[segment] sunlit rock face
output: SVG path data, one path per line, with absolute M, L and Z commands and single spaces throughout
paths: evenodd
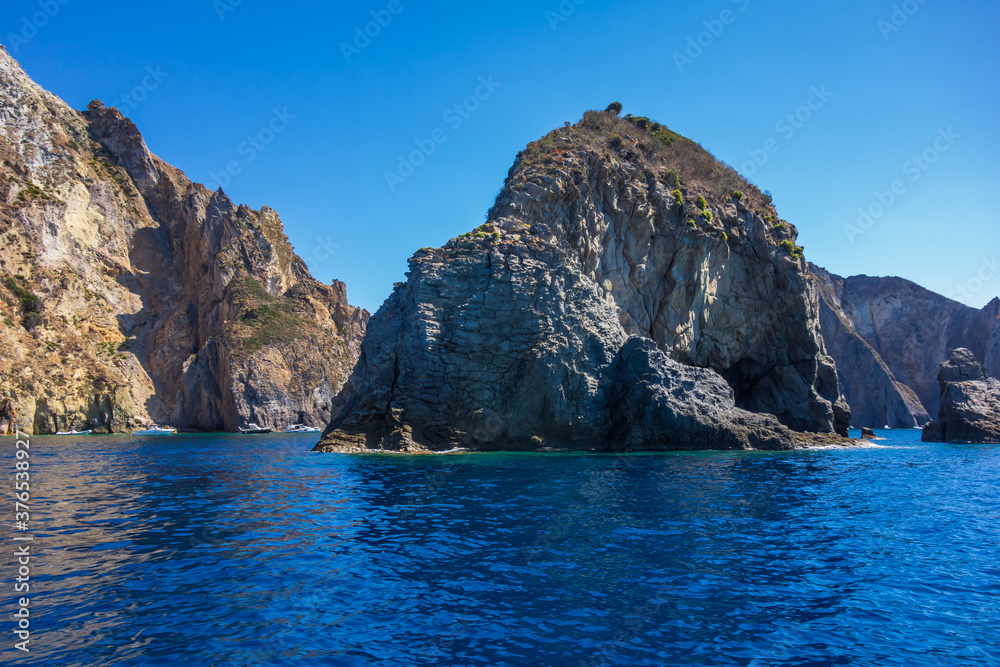
M 250 421 L 272 426 L 303 422 L 324 426 L 338 409 L 335 398 L 357 359 L 368 313 L 348 305 L 344 284 L 323 285 L 313 279 L 289 244 L 278 215 L 266 207 L 259 211 L 233 204 L 221 190 L 213 193 L 152 154 L 134 124 L 98 101 L 79 113 L 31 81 L 6 51 L 0 52 L 0 229 L 7 251 L 0 255 L 2 318 L 0 322 L 0 404 L 9 399 L 9 421 L 24 431 L 46 433 L 73 428 L 123 432 L 154 421 L 185 428 L 230 431 Z

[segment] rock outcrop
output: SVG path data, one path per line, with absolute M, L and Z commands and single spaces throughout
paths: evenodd
M 785 447 L 820 438 L 846 432 L 850 413 L 840 397 L 835 368 L 819 334 L 819 303 L 791 225 L 778 220 L 768 198 L 695 144 L 646 119 L 619 119 L 612 113 L 588 112 L 579 124 L 558 130 L 521 152 L 484 225 L 436 250 L 422 249 L 410 260 L 409 275 L 372 319 L 358 365 L 343 394 L 346 404 L 316 448 L 326 451 L 387 450 L 501 449 L 549 447 L 606 450 Z
M 950 360 L 942 364 L 939 371 L 940 401 L 939 421 L 928 424 L 923 431 L 922 440 L 926 442 L 943 442 L 959 444 L 1000 444 L 1000 381 L 990 376 L 970 350 L 961 348 L 953 351 Z
M 982 310 L 977 310 L 934 293 L 904 279 L 857 276 L 846 279 L 811 265 L 811 273 L 816 277 L 821 297 L 821 329 L 829 352 L 836 362 L 841 389 L 850 404 L 853 426 L 911 428 L 924 426 L 939 409 L 940 397 L 937 376 L 940 363 L 948 357 L 951 350 L 961 347 L 971 349 L 995 373 L 1000 362 L 1000 299 L 995 299 Z
M 0 327 L 0 402 L 10 400 L 18 429 L 44 434 L 71 428 L 124 432 L 153 421 L 198 430 L 233 430 L 251 421 L 274 427 L 296 422 L 325 426 L 338 408 L 335 398 L 357 360 L 368 314 L 348 304 L 344 284 L 323 285 L 313 279 L 286 239 L 278 214 L 266 207 L 259 211 L 233 204 L 221 190 L 212 193 L 151 153 L 134 123 L 96 101 L 80 114 L 30 80 L 6 51 L 0 50 L 0 233 L 7 251 L 0 256 L 2 320 Z

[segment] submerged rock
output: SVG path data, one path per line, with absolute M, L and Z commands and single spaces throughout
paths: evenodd
M 410 260 L 408 276 L 371 320 L 358 364 L 341 397 L 346 403 L 316 448 L 322 451 L 558 448 L 596 450 L 739 448 L 789 448 L 806 441 L 836 440 L 835 431 L 846 435 L 850 412 L 840 396 L 835 369 L 819 334 L 817 297 L 790 225 L 777 222 L 769 200 L 695 144 L 659 126 L 650 128 L 603 113 L 589 112 L 580 124 L 558 130 L 520 154 L 484 226 L 437 249 L 422 249 Z
M 991 377 L 969 349 L 960 348 L 953 351 L 951 359 L 940 366 L 939 381 L 941 394 L 939 420 L 928 425 L 923 429 L 922 440 L 926 442 L 943 442 L 961 444 L 1000 444 L 1000 381 Z

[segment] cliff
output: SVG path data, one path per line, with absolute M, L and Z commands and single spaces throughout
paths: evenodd
M 0 233 L 8 250 L 0 257 L 2 320 L 0 327 L 0 404 L 9 399 L 13 424 L 28 432 L 47 433 L 72 427 L 124 433 L 150 421 L 203 430 L 233 430 L 251 421 L 275 427 L 298 422 L 326 424 L 337 409 L 335 398 L 356 361 L 369 314 L 348 304 L 344 284 L 324 285 L 313 279 L 288 242 L 277 213 L 266 207 L 259 211 L 233 204 L 222 191 L 212 193 L 151 153 L 134 124 L 96 100 L 81 114 L 32 82 L 5 50 L 0 50 Z
M 357 368 L 343 394 L 347 405 L 331 424 L 318 448 L 325 451 L 367 449 L 439 450 L 457 446 L 494 449 L 548 446 L 583 449 L 789 447 L 808 438 L 789 429 L 822 434 L 845 433 L 850 416 L 838 389 L 836 371 L 819 334 L 819 304 L 792 225 L 778 219 L 769 198 L 694 143 L 645 118 L 619 118 L 611 112 L 588 112 L 580 123 L 556 130 L 520 153 L 484 225 L 436 250 L 422 249 L 410 260 L 408 276 L 372 319 Z
M 961 348 L 953 351 L 950 359 L 941 365 L 938 376 L 941 401 L 939 420 L 924 426 L 922 440 L 926 442 L 944 442 L 958 444 L 1000 444 L 1000 381 L 990 376 L 986 369 L 980 364 L 970 350 Z
M 814 266 L 810 268 L 817 280 L 821 296 L 821 328 L 828 350 L 835 359 L 842 390 L 851 406 L 853 426 L 909 428 L 922 426 L 938 413 L 940 405 L 939 368 L 955 348 L 967 348 L 985 363 L 991 374 L 1000 370 L 1000 325 L 1000 299 L 995 299 L 982 310 L 974 309 L 932 292 L 904 279 L 857 276 L 845 279 Z

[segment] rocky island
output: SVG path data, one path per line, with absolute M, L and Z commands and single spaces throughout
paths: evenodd
M 790 448 L 807 443 L 844 441 L 851 416 L 820 334 L 818 295 L 791 224 L 778 218 L 770 198 L 695 143 L 644 117 L 619 117 L 620 105 L 587 113 L 579 123 L 555 130 L 520 153 L 484 225 L 436 249 L 420 249 L 409 262 L 409 273 L 370 322 L 358 364 L 342 394 L 344 405 L 316 447 L 321 451 L 442 451 L 457 447 L 476 449 L 567 449 L 618 451 L 667 449 Z
M 42 434 L 71 429 L 126 433 L 152 421 L 197 430 L 233 430 L 250 422 L 274 427 L 299 422 L 324 427 L 337 410 L 336 396 L 355 364 L 369 313 L 349 305 L 343 283 L 324 285 L 313 279 L 289 243 L 276 212 L 234 205 L 221 189 L 213 193 L 152 154 L 133 122 L 95 100 L 85 112 L 77 112 L 33 82 L 0 46 L 0 233 L 6 250 L 0 256 L 0 428 Z

